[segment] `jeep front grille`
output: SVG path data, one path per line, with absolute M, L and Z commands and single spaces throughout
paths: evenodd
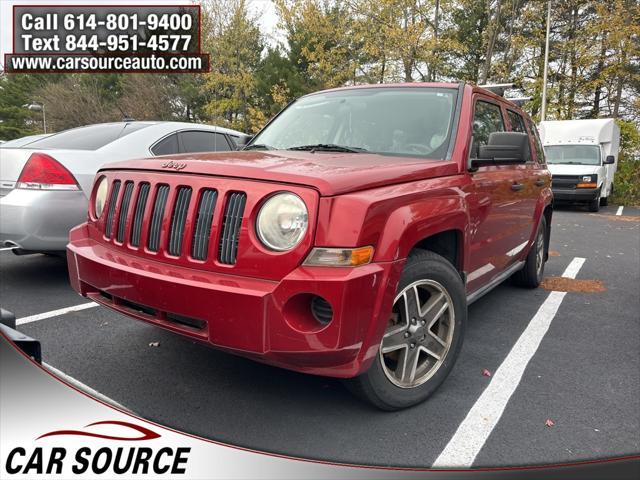
M 131 233 L 131 237 L 130 242 L 132 246 L 137 247 L 140 245 L 140 240 L 142 229 L 143 216 L 145 211 L 147 201 L 150 189 L 149 183 L 141 183 L 136 204 Z
M 176 201 L 173 212 L 169 237 L 168 251 L 171 255 L 180 256 L 182 250 L 182 246 L 184 234 L 184 230 L 188 207 L 190 202 L 192 190 L 190 187 L 179 187 Z
M 227 204 L 224 217 L 223 230 L 220 240 L 219 255 L 220 262 L 226 264 L 234 264 L 236 260 L 240 228 L 246 202 L 246 194 L 241 192 L 231 192 Z
M 107 212 L 106 226 L 105 231 L 105 235 L 107 238 L 111 238 L 112 226 L 113 222 L 113 218 L 115 210 L 120 187 L 121 183 L 118 179 L 113 184 L 109 202 L 109 206 Z
M 208 252 L 209 242 L 210 237 L 214 211 L 217 198 L 217 191 L 205 188 L 202 192 L 198 209 L 195 228 L 192 243 L 192 248 L 191 255 L 194 259 L 201 260 L 206 260 Z
M 157 190 L 153 207 L 152 219 L 149 231 L 148 240 L 148 249 L 155 252 L 159 250 L 161 231 L 165 209 L 169 192 L 169 185 L 160 185 Z
M 124 235 L 126 224 L 126 219 L 133 190 L 134 184 L 130 181 L 125 182 L 125 188 L 119 214 L 118 228 L 116 237 L 118 242 L 122 243 L 124 240 Z
M 236 265 L 241 228 L 247 199 L 246 192 L 228 191 L 218 201 L 219 193 L 217 189 L 205 187 L 197 188 L 190 186 L 161 183 L 154 184 L 147 181 L 125 179 L 113 181 L 105 210 L 104 238 L 141 251 L 147 254 L 168 255 L 189 261 L 215 259 L 221 264 Z M 218 213 L 219 228 L 215 227 L 217 205 L 224 205 L 224 210 Z M 218 251 L 212 250 L 211 245 L 217 245 Z

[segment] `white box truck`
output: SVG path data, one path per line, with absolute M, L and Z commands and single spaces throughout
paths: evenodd
M 620 129 L 613 119 L 589 119 L 583 120 L 546 121 L 540 123 L 539 130 L 548 166 L 552 174 L 552 188 L 555 202 L 587 203 L 590 210 L 594 212 L 599 210 L 600 205 L 607 205 L 609 197 L 613 191 L 613 181 L 617 166 L 620 138 Z

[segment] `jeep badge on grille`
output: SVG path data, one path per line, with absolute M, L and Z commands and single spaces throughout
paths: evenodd
M 179 171 L 185 168 L 186 168 L 187 164 L 185 163 L 180 163 L 172 161 L 169 161 L 164 163 L 160 166 L 163 168 L 169 168 L 174 169 L 177 171 Z

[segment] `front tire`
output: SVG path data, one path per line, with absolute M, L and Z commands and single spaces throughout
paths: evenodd
M 600 208 L 601 202 L 600 192 L 599 192 L 596 198 L 593 200 L 589 202 L 588 207 L 590 212 L 598 212 Z
M 463 341 L 467 315 L 466 292 L 460 276 L 451 263 L 441 256 L 429 251 L 419 251 L 409 256 L 401 277 L 391 316 L 389 320 L 375 359 L 371 367 L 366 373 L 347 381 L 348 388 L 363 399 L 383 410 L 397 410 L 418 404 L 433 394 L 450 372 L 459 354 Z

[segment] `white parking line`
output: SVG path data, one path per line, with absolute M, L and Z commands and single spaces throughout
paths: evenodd
M 472 407 L 444 449 L 432 465 L 436 468 L 453 467 L 471 467 L 476 457 L 500 419 L 509 400 L 516 389 L 529 362 L 537 350 L 567 292 L 552 291 L 532 319 L 529 324 L 493 376 L 490 383 Z M 586 259 L 575 257 L 563 273 L 563 277 L 575 278 Z
M 113 406 L 131 413 L 131 410 L 130 410 L 119 403 L 95 390 L 83 383 L 48 364 L 44 362 L 41 364 L 54 375 L 62 379 L 77 388 L 83 391 L 89 395 Z
M 70 312 L 79 311 L 99 306 L 94 302 L 90 302 L 78 305 L 42 313 L 30 316 L 20 318 L 15 321 L 17 326 L 38 321 L 41 320 L 66 314 Z
M 619 206 L 616 213 L 617 216 L 621 216 L 623 211 L 624 206 Z

